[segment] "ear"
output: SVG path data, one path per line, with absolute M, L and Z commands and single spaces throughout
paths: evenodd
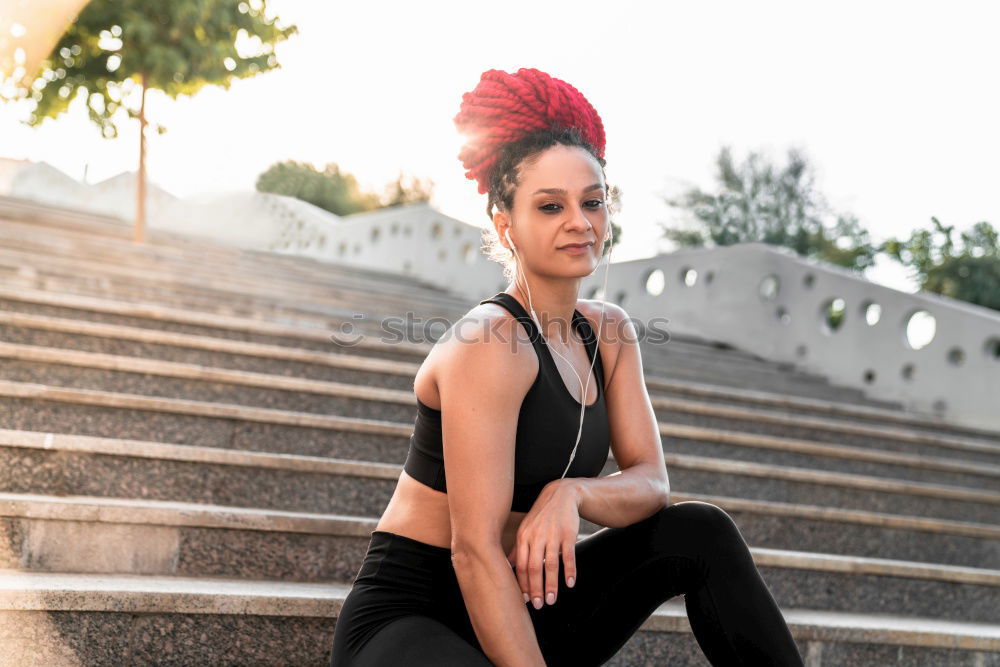
M 509 250 L 510 246 L 505 237 L 505 231 L 509 230 L 511 225 L 510 215 L 498 209 L 493 215 L 493 224 L 502 244 Z

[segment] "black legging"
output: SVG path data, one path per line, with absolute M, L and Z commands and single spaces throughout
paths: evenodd
M 672 504 L 643 520 L 622 528 L 604 528 L 576 543 L 577 581 L 573 588 L 566 587 L 561 565 L 556 603 L 537 609 L 526 603 L 546 665 L 601 665 L 612 657 L 664 601 L 682 593 L 694 637 L 712 665 L 803 666 L 803 660 L 775 601 L 757 569 L 738 527 L 726 511 L 711 503 L 688 501 Z M 367 555 L 338 617 L 330 660 L 335 667 L 490 665 L 474 633 L 452 565 L 450 550 L 385 531 L 373 531 Z

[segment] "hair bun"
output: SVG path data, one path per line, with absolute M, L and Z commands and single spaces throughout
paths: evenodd
M 479 194 L 487 193 L 489 170 L 496 161 L 498 149 L 504 144 L 518 139 L 531 131 L 558 126 L 576 128 L 595 149 L 600 157 L 604 158 L 605 136 L 603 124 L 595 109 L 575 87 L 534 68 L 521 68 L 514 74 L 494 69 L 485 71 L 474 90 L 463 94 L 459 113 L 453 118 L 458 130 L 469 138 L 458 155 L 466 170 L 466 178 L 477 181 Z

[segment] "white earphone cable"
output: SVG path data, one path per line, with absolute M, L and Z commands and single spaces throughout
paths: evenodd
M 585 416 L 586 402 L 586 397 L 590 379 L 597 357 L 597 348 L 599 344 L 604 321 L 608 272 L 610 265 L 610 256 L 613 243 L 613 233 L 609 216 L 607 220 L 608 227 L 603 244 L 606 239 L 612 242 L 608 249 L 605 274 L 602 295 L 602 305 L 601 314 L 595 346 L 595 350 L 587 376 L 587 380 L 585 384 L 582 379 L 568 359 L 548 345 L 543 335 L 541 325 L 531 303 L 530 290 L 526 276 L 521 269 L 520 259 L 517 253 L 515 244 L 510 239 L 509 230 L 505 232 L 508 241 L 517 259 L 515 277 L 520 273 L 526 289 L 530 314 L 538 329 L 539 333 L 549 350 L 557 355 L 567 363 L 583 388 L 580 404 L 580 420 L 575 443 L 568 464 L 560 477 L 565 477 L 574 459 L 582 434 L 582 428 Z

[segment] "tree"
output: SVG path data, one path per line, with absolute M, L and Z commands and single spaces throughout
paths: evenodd
M 689 189 L 676 198 L 665 197 L 666 204 L 686 211 L 695 223 L 686 227 L 659 223 L 665 237 L 683 246 L 729 245 L 742 242 L 757 241 L 791 248 L 800 255 L 819 259 L 861 272 L 873 265 L 877 249 L 855 216 L 848 213 L 835 213 L 816 189 L 811 167 L 803 152 L 796 149 L 788 150 L 788 164 L 781 169 L 767 162 L 757 152 L 751 152 L 742 164 L 735 165 L 729 148 L 724 146 L 716 160 L 718 186 L 715 192 L 706 192 L 697 187 Z
M 135 241 L 142 242 L 145 217 L 145 103 L 147 89 L 157 89 L 174 99 L 181 94 L 192 95 L 210 83 L 228 89 L 235 78 L 247 78 L 279 67 L 273 45 L 297 33 L 297 26 L 279 27 L 277 18 L 266 17 L 265 0 L 172 0 L 168 2 L 149 2 L 145 0 L 92 0 L 80 13 L 42 65 L 40 74 L 30 86 L 34 107 L 26 123 L 35 126 L 66 111 L 77 94 L 84 94 L 90 119 L 99 126 L 105 139 L 117 137 L 120 127 L 120 108 L 140 123 L 140 146 Z M 139 98 L 138 109 L 131 108 L 123 101 L 138 87 Z M 162 134 L 166 128 L 157 124 L 157 133 Z
M 380 198 L 376 194 L 363 192 L 360 187 L 356 178 L 350 173 L 342 171 L 336 163 L 328 163 L 322 171 L 307 163 L 289 160 L 272 165 L 258 177 L 256 185 L 257 190 L 296 197 L 337 215 L 342 216 L 375 209 L 381 206 Z
M 922 289 L 1000 311 L 1000 246 L 997 229 L 984 220 L 974 225 L 969 231 L 961 233 L 958 248 L 953 237 L 954 225 L 945 227 L 938 218 L 931 216 L 932 228 L 913 230 L 909 239 L 905 241 L 892 238 L 883 243 L 881 249 L 889 256 L 912 270 Z
M 386 207 L 430 200 L 433 189 L 433 182 L 429 178 L 426 183 L 420 179 L 411 176 L 408 184 L 404 184 L 404 176 L 401 171 L 396 180 L 387 185 L 382 205 Z

